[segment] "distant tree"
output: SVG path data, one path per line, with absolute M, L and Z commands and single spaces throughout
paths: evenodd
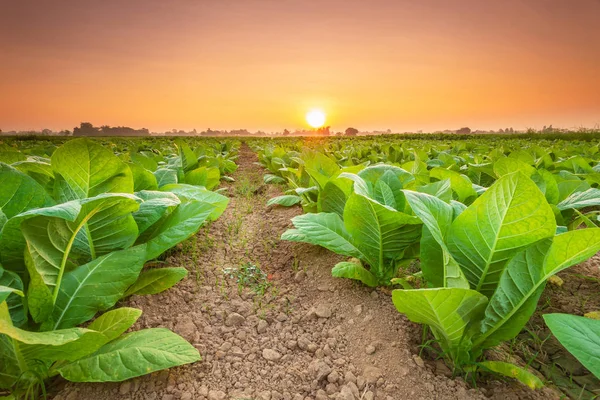
M 358 130 L 356 128 L 350 127 L 345 130 L 345 135 L 348 136 L 357 136 L 358 132 Z
M 391 129 L 387 129 L 386 133 L 389 134 L 393 133 L 392 132 L 392 130 Z
M 463 127 L 456 131 L 457 134 L 469 134 L 471 133 L 471 129 L 467 127 Z
M 317 129 L 316 132 L 321 135 L 330 135 L 330 126 L 324 126 Z
M 504 131 L 501 127 L 499 130 L 499 133 L 504 133 Z
M 288 136 L 290 135 L 290 131 L 288 129 L 284 129 L 283 134 L 283 136 Z

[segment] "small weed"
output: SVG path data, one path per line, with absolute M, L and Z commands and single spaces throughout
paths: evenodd
M 235 279 L 238 286 L 238 292 L 241 293 L 244 287 L 248 287 L 258 295 L 263 296 L 272 285 L 268 280 L 267 274 L 254 264 L 248 262 L 237 268 L 227 268 L 223 269 L 224 274 L 231 279 Z

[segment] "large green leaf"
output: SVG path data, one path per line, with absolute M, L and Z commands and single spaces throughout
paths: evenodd
M 147 249 L 146 260 L 150 260 L 159 256 L 167 250 L 195 234 L 204 223 L 209 220 L 214 213 L 215 209 L 214 205 L 206 202 L 198 201 L 189 201 L 181 204 L 172 212 L 167 216 L 156 223 L 146 230 L 145 236 L 138 239 L 138 243 L 147 243 Z
M 153 173 L 156 179 L 158 188 L 162 190 L 163 186 L 174 184 L 177 184 L 178 180 L 178 175 L 176 170 L 165 168 L 159 168 Z
M 26 245 L 26 242 L 21 230 L 21 223 L 25 220 L 39 216 L 44 216 L 60 218 L 70 221 L 74 221 L 80 212 L 81 206 L 78 201 L 73 201 L 49 207 L 31 209 L 15 216 L 7 221 L 0 232 L 0 262 L 8 269 L 20 273 L 25 272 L 25 265 L 23 257 Z
M 454 361 L 461 356 L 462 348 L 468 349 L 471 340 L 465 334 L 468 327 L 479 319 L 483 312 L 487 303 L 487 298 L 474 290 L 458 288 L 436 288 L 434 289 L 397 290 L 392 291 L 392 300 L 398 311 L 404 314 L 412 321 L 430 326 L 435 336 L 440 342 L 442 349 L 447 352 Z
M 229 202 L 228 198 L 218 193 L 213 192 L 202 187 L 184 184 L 172 184 L 161 187 L 161 191 L 171 192 L 177 196 L 182 202 L 197 201 L 204 202 L 214 205 L 214 210 L 210 216 L 210 220 L 213 221 L 220 217 L 226 208 Z
M 551 236 L 555 233 L 556 225 L 554 215 L 544 196 L 531 179 L 519 172 L 503 176 L 469 207 L 455 219 L 447 235 L 448 250 L 460 265 L 472 288 L 487 296 L 491 296 L 495 290 L 508 259 L 532 243 Z
M 137 226 L 131 214 L 138 208 L 137 198 L 133 195 L 119 194 L 103 194 L 96 197 L 78 201 L 75 205 L 80 207 L 75 221 L 70 221 L 59 217 L 42 215 L 24 220 L 21 224 L 22 232 L 27 242 L 27 249 L 30 257 L 26 258 L 27 269 L 34 282 L 39 276 L 52 292 L 54 301 L 57 299 L 61 279 L 66 270 L 116 250 L 128 248 L 135 242 L 138 234 Z M 36 295 L 30 286 L 28 294 L 35 297 Z M 35 321 L 40 322 L 41 315 L 34 315 Z
M 419 240 L 421 230 L 420 221 L 417 217 L 400 212 L 390 207 L 385 206 L 362 195 L 354 193 L 348 199 L 344 211 L 344 224 L 349 234 L 365 256 L 371 268 L 371 272 L 377 275 L 383 274 L 387 266 L 384 259 L 396 259 L 402 257 L 404 250 L 409 246 Z M 392 278 L 380 275 L 378 278 Z
M 158 184 L 156 178 L 153 173 L 139 165 L 134 163 L 129 163 L 128 166 L 131 170 L 134 183 L 134 191 L 137 192 L 144 190 L 158 190 Z
M 495 173 L 497 177 L 501 177 L 506 175 L 512 173 L 519 171 L 525 175 L 529 177 L 535 173 L 535 168 L 528 164 L 518 159 L 509 157 L 501 158 L 495 162 L 493 168 Z
M 365 260 L 365 255 L 355 246 L 351 237 L 345 228 L 342 220 L 339 215 L 332 213 L 321 213 L 315 214 L 311 213 L 293 217 L 292 222 L 296 229 L 290 229 L 283 233 L 281 237 L 282 240 L 305 242 L 324 247 L 336 253 Z
M 143 312 L 138 309 L 126 307 L 122 307 L 106 312 L 94 320 L 87 328 L 101 333 L 105 336 L 107 342 L 114 340 L 120 336 L 136 322 Z
M 53 361 L 61 359 L 72 360 L 84 355 L 87 351 L 81 344 L 93 345 L 94 341 L 103 340 L 102 335 L 92 330 L 81 328 L 60 329 L 47 332 L 33 332 L 14 327 L 7 315 L 6 303 L 0 303 L 0 336 L 5 335 L 13 341 L 3 342 L 0 346 L 0 359 L 4 353 L 13 356 L 7 358 L 20 359 L 17 363 L 18 371 L 25 372 L 35 361 Z
M 69 140 L 61 146 L 53 153 L 51 161 L 56 177 L 54 196 L 58 201 L 63 202 L 78 199 L 83 199 L 96 196 L 103 193 L 133 193 L 134 184 L 131 171 L 128 166 L 109 150 L 97 143 L 87 138 Z
M 338 174 L 340 167 L 333 160 L 319 152 L 314 152 L 303 157 L 306 171 L 322 190 L 330 179 Z
M 7 219 L 9 219 L 29 209 L 54 205 L 54 201 L 41 185 L 32 178 L 12 167 L 0 162 L 0 180 L 1 184 L 0 197 L 0 208 Z
M 600 251 L 600 228 L 594 228 L 566 232 L 555 236 L 553 240 L 547 239 L 536 244 L 516 255 L 509 263 L 500 281 L 498 288 L 492 297 L 481 327 L 481 336 L 476 339 L 475 344 L 481 348 L 490 348 L 503 341 L 511 339 L 523 328 L 535 310 L 537 302 L 548 278 L 559 272 L 588 258 Z
M 201 167 L 190 171 L 185 174 L 184 182 L 187 184 L 206 187 L 206 189 L 211 190 L 219 185 L 220 179 L 220 172 L 218 168 L 206 167 Z
M 192 170 L 198 164 L 198 160 L 195 153 L 191 149 L 188 144 L 181 139 L 176 139 L 175 143 L 178 149 L 180 160 L 181 158 L 181 165 L 185 172 Z
M 439 180 L 449 179 L 452 191 L 456 193 L 457 198 L 460 202 L 469 204 L 478 195 L 473 188 L 472 183 L 468 177 L 457 172 L 442 168 L 435 168 L 430 171 L 430 176 Z
M 139 234 L 141 235 L 150 227 L 157 222 L 173 209 L 181 203 L 178 197 L 172 193 L 160 191 L 141 191 L 136 193 L 137 197 L 142 200 L 138 210 L 132 214 L 135 221 L 138 227 Z
M 352 182 L 345 179 L 337 178 L 333 178 L 327 182 L 324 189 L 319 193 L 318 202 L 318 208 L 319 212 L 331 213 L 332 212 L 337 214 L 341 217 L 343 217 L 343 212 L 347 198 L 350 194 L 352 190 Z
M 156 294 L 167 290 L 186 277 L 188 273 L 187 269 L 182 267 L 174 267 L 170 268 L 155 268 L 142 271 L 138 279 L 127 291 L 123 296 L 138 295 L 143 295 Z
M 155 328 L 130 333 L 105 345 L 96 352 L 77 361 L 60 366 L 56 371 L 67 380 L 77 382 L 117 382 L 154 372 L 160 370 L 198 361 L 200 356 L 197 350 L 182 338 L 167 329 Z
M 547 314 L 543 316 L 546 323 L 552 332 L 564 347 L 572 354 L 589 370 L 600 380 L 600 321 L 579 316 L 564 314 Z
M 421 267 L 424 278 L 435 287 L 454 287 L 469 288 L 468 282 L 459 266 L 447 249 L 445 242 L 447 233 L 453 221 L 454 211 L 452 206 L 435 197 L 428 194 L 410 191 L 403 191 L 413 211 L 423 222 L 425 226 L 421 237 L 420 248 Z
M 123 250 L 114 252 L 96 259 L 65 273 L 62 282 L 50 320 L 43 327 L 47 329 L 58 329 L 76 326 L 93 318 L 97 312 L 106 310 L 115 305 L 118 300 L 122 298 L 125 292 L 137 279 L 146 259 L 146 246 L 142 245 Z

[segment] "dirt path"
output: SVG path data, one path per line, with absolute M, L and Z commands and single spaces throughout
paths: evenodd
M 239 168 L 234 175 L 236 182 L 226 187 L 231 201 L 222 218 L 182 245 L 167 258 L 167 264 L 185 266 L 191 273 L 176 287 L 160 295 L 131 298 L 129 305 L 140 308 L 145 312 L 134 328 L 165 327 L 172 329 L 193 343 L 203 356 L 201 362 L 117 384 L 65 384 L 54 399 L 138 399 L 181 400 L 200 399 L 314 400 L 337 399 L 345 400 L 396 399 L 520 399 L 555 398 L 550 391 L 534 393 L 512 383 L 492 381 L 486 389 L 470 389 L 464 381 L 447 377 L 449 371 L 441 364 L 425 363 L 417 355 L 420 329 L 396 312 L 387 293 L 370 290 L 351 281 L 331 278 L 329 269 L 342 258 L 315 246 L 279 241 L 280 234 L 291 226 L 290 218 L 302 212 L 300 208 L 266 208 L 266 200 L 280 193 L 282 188 L 262 185 L 263 168 L 256 164 L 256 155 L 244 144 L 238 162 Z M 254 274 L 254 266 L 264 271 L 266 276 Z

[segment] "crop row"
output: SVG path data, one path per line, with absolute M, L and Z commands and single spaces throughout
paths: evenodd
M 427 141 L 399 141 L 373 139 L 360 141 L 340 140 L 308 142 L 286 141 L 254 141 L 251 146 L 258 152 L 260 162 L 271 172 L 264 177 L 266 183 L 282 183 L 288 187 L 286 194 L 269 200 L 269 204 L 287 206 L 301 204 L 306 213 L 292 219 L 294 228 L 284 232 L 281 239 L 318 245 L 350 258 L 333 266 L 332 276 L 357 280 L 370 287 L 384 286 L 393 288 L 392 299 L 398 311 L 430 330 L 440 354 L 457 374 L 474 376 L 479 371 L 490 371 L 517 379 L 533 388 L 542 387 L 541 380 L 526 369 L 507 362 L 486 360 L 485 351 L 515 338 L 534 314 L 547 281 L 556 274 L 591 257 L 600 250 L 600 230 L 597 226 L 600 202 L 600 156 L 597 143 L 580 142 L 515 140 Z M 545 322 L 562 344 L 594 374 L 600 378 L 600 321 L 572 315 L 544 314 Z M 410 274 L 405 266 L 420 266 L 418 273 Z
M 0 385 L 12 397 L 35 398 L 44 391 L 44 380 L 59 375 L 73 382 L 96 382 L 119 381 L 199 360 L 199 352 L 182 338 L 167 329 L 155 328 L 125 333 L 141 315 L 141 310 L 127 307 L 113 308 L 117 302 L 132 295 L 156 294 L 173 286 L 188 274 L 185 268 L 145 268 L 145 264 L 194 234 L 205 222 L 217 219 L 228 205 L 228 198 L 211 190 L 236 167 L 237 142 L 205 143 L 177 141 L 174 147 L 166 142 L 163 147 L 137 142 L 101 143 L 87 139 L 75 139 L 58 146 L 51 142 L 14 142 L 0 145 Z M 80 326 L 92 320 L 85 328 Z

